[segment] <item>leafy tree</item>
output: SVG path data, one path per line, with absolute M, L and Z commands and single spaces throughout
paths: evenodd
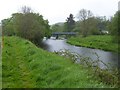
M 13 27 L 14 23 L 13 25 L 12 17 L 7 19 L 2 20 L 2 30 L 4 35 L 6 35 L 10 36 L 15 34 L 15 31 Z
M 65 28 L 66 26 L 66 31 L 70 31 L 70 32 L 74 29 L 75 23 L 74 19 L 73 14 L 70 14 L 66 21 L 68 21 L 64 24 L 66 25 Z
M 98 29 L 102 35 L 103 33 L 104 35 L 103 31 L 108 31 L 107 24 L 108 26 L 109 20 L 107 20 L 105 16 L 101 17 L 96 17 L 97 21 L 97 25 Z
M 56 32 L 59 31 L 59 26 L 60 25 L 56 24 L 51 26 L 52 32 Z
M 0 38 L 2 35 L 2 27 L 0 22 Z
M 120 11 L 117 11 L 113 17 L 111 19 L 110 23 L 108 25 L 111 35 L 113 35 L 114 38 L 113 39 L 114 42 L 119 42 L 120 44 L 120 39 L 119 41 L 120 37 Z
M 99 31 L 98 24 L 99 22 L 97 18 L 96 17 L 93 17 L 89 18 L 85 21 L 89 23 L 87 25 L 88 29 L 87 27 L 88 31 L 88 34 L 93 35 L 99 35 L 100 33 L 100 29 Z
M 108 31 L 107 27 L 108 21 L 105 16 L 100 16 L 102 17 L 94 17 L 90 18 L 91 20 L 90 19 L 91 24 L 90 27 L 93 27 L 90 32 L 92 32 L 90 33 L 94 35 L 99 34 L 104 34 L 103 31 Z
M 51 26 L 52 32 L 63 32 L 64 30 L 64 23 L 57 23 Z
M 24 12 L 19 13 L 16 13 L 12 14 L 12 17 L 7 19 L 2 20 L 3 31 L 5 34 L 6 35 L 17 35 L 26 39 L 29 39 L 30 40 L 36 44 L 40 44 L 43 37 L 46 36 L 50 36 L 50 27 L 48 23 L 48 20 L 44 20 L 42 15 L 37 14 L 39 13 L 34 13 L 30 11 L 32 10 L 28 7 L 27 9 L 27 7 L 23 7 L 22 10 Z
M 93 15 L 91 11 L 89 10 L 81 9 L 78 14 L 78 18 L 80 22 L 81 20 L 80 26 L 81 24 L 81 29 L 80 29 L 84 38 L 85 37 L 87 36 L 89 31 L 89 27 L 88 27 L 90 23 L 91 23 L 89 17 L 90 19 Z
M 107 29 L 107 25 L 109 21 L 105 19 L 107 18 L 104 16 L 105 17 L 100 16 L 102 17 L 97 17 L 93 16 L 93 13 L 89 10 L 88 10 L 83 9 L 79 11 L 78 16 L 79 21 L 76 23 L 76 27 L 75 30 L 79 31 L 79 34 L 80 32 L 83 36 L 84 37 L 88 36 L 89 35 L 96 35 L 103 34 L 102 31 L 106 31 Z

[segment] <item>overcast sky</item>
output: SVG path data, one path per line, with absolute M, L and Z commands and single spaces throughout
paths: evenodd
M 48 19 L 49 20 L 49 24 L 53 24 L 59 22 L 65 22 L 66 19 L 69 15 L 71 12 L 76 18 L 76 16 L 79 11 L 80 10 L 84 8 L 84 9 L 91 10 L 95 16 L 106 16 L 108 17 L 113 16 L 118 9 L 118 1 L 120 0 L 0 0 L 0 22 L 3 19 L 10 17 L 12 13 L 16 13 L 16 12 L 20 11 L 20 8 L 25 5 L 30 7 L 35 11 L 33 12 L 39 13 L 44 16 L 44 19 Z

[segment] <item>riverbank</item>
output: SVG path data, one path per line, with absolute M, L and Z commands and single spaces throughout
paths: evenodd
M 118 44 L 117 43 L 113 43 L 112 40 L 112 36 L 108 35 L 95 35 L 93 36 L 89 36 L 84 38 L 79 36 L 80 37 L 72 37 L 66 41 L 68 42 L 66 43 L 70 43 L 68 44 L 79 46 L 91 48 L 99 49 L 103 50 L 108 51 L 118 52 Z
M 18 37 L 4 37 L 4 47 L 2 51 L 2 84 L 3 88 L 97 88 L 97 87 L 101 88 L 110 87 L 97 80 L 94 79 L 91 75 L 90 69 L 82 67 L 82 65 L 72 63 L 72 61 L 63 57 L 56 55 L 56 54 L 45 51 L 44 50 L 37 47 L 29 41 L 22 39 Z

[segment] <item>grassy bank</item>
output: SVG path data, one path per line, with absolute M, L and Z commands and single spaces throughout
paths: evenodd
M 70 60 L 64 58 L 52 53 L 50 53 L 41 49 L 36 47 L 35 45 L 28 41 L 17 37 L 4 37 L 4 45 L 2 57 L 2 84 L 3 88 L 45 88 L 80 88 L 95 87 L 93 88 L 102 87 L 100 88 L 109 87 L 101 82 L 99 82 L 93 78 L 90 77 L 90 70 L 87 68 L 83 68 L 81 65 L 72 63 Z
M 69 41 L 66 41 L 70 44 L 78 46 L 88 47 L 89 48 L 93 48 L 100 49 L 108 51 L 118 52 L 118 44 L 117 43 L 113 43 L 112 40 L 112 36 L 106 35 L 95 35 L 93 36 L 89 36 L 84 38 L 79 36 L 80 37 L 73 37 L 67 40 Z
M 2 45 L 1 41 L 2 43 L 2 37 L 0 36 L 0 90 L 2 87 L 2 50 L 1 52 L 2 48 L 1 50 L 2 46 L 1 45 Z

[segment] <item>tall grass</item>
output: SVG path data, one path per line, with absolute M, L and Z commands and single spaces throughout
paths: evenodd
M 75 64 L 72 62 L 67 58 L 62 57 L 53 53 L 48 52 L 41 49 L 37 47 L 29 41 L 22 39 L 18 37 L 12 37 L 4 37 L 4 45 L 2 53 L 2 87 L 5 88 L 105 88 L 112 87 L 101 82 L 98 82 L 98 80 L 92 78 L 90 74 L 91 73 L 88 68 L 83 68 L 83 66 L 81 65 Z
M 118 78 L 120 76 L 119 71 L 117 67 L 109 67 L 109 65 L 100 60 L 98 55 L 97 54 L 96 52 L 95 55 L 97 56 L 97 60 L 93 60 L 89 57 L 84 57 L 76 53 L 72 52 L 69 52 L 71 51 L 64 49 L 66 50 L 61 50 L 57 52 L 54 52 L 59 55 L 70 59 L 70 61 L 71 59 L 73 63 L 77 63 L 82 65 L 82 66 L 87 68 L 88 69 L 89 67 L 90 73 L 91 71 L 90 75 L 97 80 L 106 84 L 107 85 L 111 85 L 113 87 L 119 87 L 119 84 L 120 82 Z M 102 68 L 98 65 L 102 64 L 106 67 L 104 68 Z
M 109 51 L 119 52 L 118 49 L 118 44 L 113 42 L 112 38 L 113 40 L 113 37 L 109 35 L 92 35 L 94 36 L 82 37 L 78 36 L 80 37 L 73 37 L 67 40 L 69 41 L 66 41 L 70 44 L 78 46 L 81 46 L 91 48 L 95 48 L 104 50 Z

